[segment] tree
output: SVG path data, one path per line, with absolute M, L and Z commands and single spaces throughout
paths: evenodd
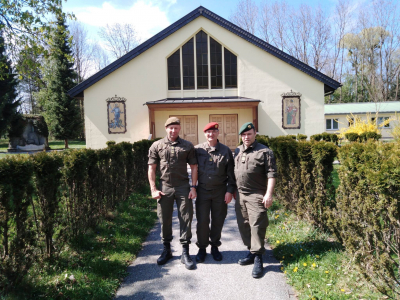
M 106 44 L 107 50 L 111 52 L 113 56 L 117 59 L 121 57 L 130 51 L 137 46 L 141 42 L 134 27 L 132 24 L 124 23 L 125 24 L 118 23 L 110 25 L 108 24 L 104 27 L 100 29 L 99 34 Z
M 41 109 L 34 96 L 34 94 L 40 91 L 40 89 L 44 87 L 43 76 L 42 77 L 41 67 L 44 62 L 43 55 L 37 55 L 33 52 L 28 49 L 25 50 L 22 50 L 20 54 L 17 59 L 18 70 L 19 72 L 19 84 L 18 89 L 21 96 L 21 110 L 25 113 L 33 114 L 37 114 L 41 112 Z
M 17 109 L 21 102 L 17 99 L 17 88 L 18 82 L 15 76 L 12 72 L 11 62 L 7 57 L 6 52 L 5 45 L 1 30 L 0 31 L 0 71 L 2 75 L 0 79 L 0 136 L 2 136 L 7 132 L 12 121 L 17 114 Z
M 240 27 L 252 34 L 255 34 L 258 17 L 258 8 L 256 4 L 251 0 L 240 0 L 237 5 L 236 9 L 232 14 L 230 18 L 232 22 L 236 24 Z
M 8 50 L 16 56 L 20 49 L 30 48 L 31 51 L 37 54 L 46 52 L 46 50 L 40 42 L 41 38 L 44 37 L 49 38 L 53 28 L 48 20 L 48 18 L 54 14 L 60 13 L 61 11 L 62 0 L 0 0 L 0 30 L 2 30 L 6 41 L 9 46 Z M 69 18 L 73 16 L 68 14 Z
M 89 39 L 87 30 L 82 23 L 75 21 L 70 23 L 69 30 L 72 41 L 71 49 L 74 60 L 74 68 L 77 74 L 77 82 L 78 84 L 89 77 L 94 70 L 94 65 L 95 53 L 97 49 L 97 45 L 93 43 L 88 42 Z
M 44 116 L 50 132 L 55 138 L 64 140 L 66 150 L 68 147 L 68 139 L 76 138 L 79 135 L 82 125 L 78 103 L 66 93 L 75 85 L 76 74 L 73 69 L 72 54 L 68 37 L 68 31 L 65 22 L 65 15 L 60 13 L 57 17 L 56 27 L 49 42 L 49 55 L 46 59 L 44 70 L 44 80 L 46 84 L 46 88 L 41 90 L 38 94 L 39 100 L 44 109 Z

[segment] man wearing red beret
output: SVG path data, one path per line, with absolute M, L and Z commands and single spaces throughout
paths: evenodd
M 204 261 L 207 253 L 206 248 L 211 244 L 211 253 L 215 261 L 222 261 L 222 255 L 218 248 L 221 244 L 221 234 L 223 226 L 227 213 L 227 204 L 231 202 L 233 194 L 236 188 L 234 173 L 234 164 L 232 152 L 229 148 L 218 141 L 219 129 L 219 124 L 215 122 L 211 122 L 205 126 L 203 130 L 207 141 L 194 147 L 198 161 L 198 181 L 196 205 L 197 231 L 197 244 L 199 250 L 195 260 L 200 263 Z M 211 214 L 211 229 L 210 226 L 210 212 Z

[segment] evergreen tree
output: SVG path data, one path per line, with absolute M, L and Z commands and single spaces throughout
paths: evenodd
M 72 139 L 78 137 L 82 126 L 82 122 L 78 102 L 66 93 L 75 85 L 74 81 L 76 74 L 73 69 L 73 65 L 72 52 L 70 46 L 70 42 L 68 38 L 68 32 L 64 14 L 59 14 L 57 17 L 56 27 L 51 38 L 48 42 L 50 47 L 49 52 L 44 68 L 44 80 L 46 84 L 46 88 L 40 91 L 38 95 L 39 100 L 45 110 L 44 114 L 50 133 L 57 139 L 61 139 L 65 141 L 65 148 L 68 148 L 68 139 Z
M 0 137 L 4 135 L 8 131 L 11 121 L 16 117 L 17 113 L 17 109 L 21 102 L 17 99 L 17 89 L 18 81 L 12 73 L 11 63 L 7 56 L 3 36 L 0 30 Z

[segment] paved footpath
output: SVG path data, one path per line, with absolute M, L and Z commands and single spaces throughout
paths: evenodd
M 181 249 L 179 242 L 179 228 L 176 207 L 174 213 L 173 233 L 174 237 L 172 244 L 173 258 L 166 264 L 160 267 L 155 263 L 163 248 L 160 238 L 160 226 L 158 222 L 150 233 L 135 261 L 128 268 L 128 275 L 117 292 L 115 299 L 121 300 L 134 299 L 144 299 L 148 300 L 163 299 L 183 300 L 220 299 L 239 300 L 244 299 L 259 300 L 280 299 L 278 300 L 297 299 L 292 289 L 286 282 L 284 275 L 280 269 L 280 264 L 272 255 L 272 250 L 268 248 L 264 256 L 264 277 L 257 279 L 252 278 L 251 274 L 253 265 L 241 266 L 237 263 L 238 259 L 246 256 L 247 250 L 241 240 L 237 227 L 233 200 L 229 205 L 228 215 L 223 230 L 220 250 L 223 256 L 223 260 L 219 262 L 214 261 L 210 253 L 210 245 L 207 249 L 208 254 L 204 263 L 196 264 L 195 270 L 187 270 L 180 261 Z M 194 262 L 198 249 L 196 245 L 196 219 L 195 216 L 192 225 L 193 238 L 190 247 L 190 254 Z

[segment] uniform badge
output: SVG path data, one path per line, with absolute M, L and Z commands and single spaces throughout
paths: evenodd
M 246 126 L 249 128 L 251 128 L 251 125 Z
M 213 161 L 211 156 L 210 158 L 209 156 L 209 160 L 210 162 Z
M 218 128 L 218 125 L 215 125 L 215 128 Z

